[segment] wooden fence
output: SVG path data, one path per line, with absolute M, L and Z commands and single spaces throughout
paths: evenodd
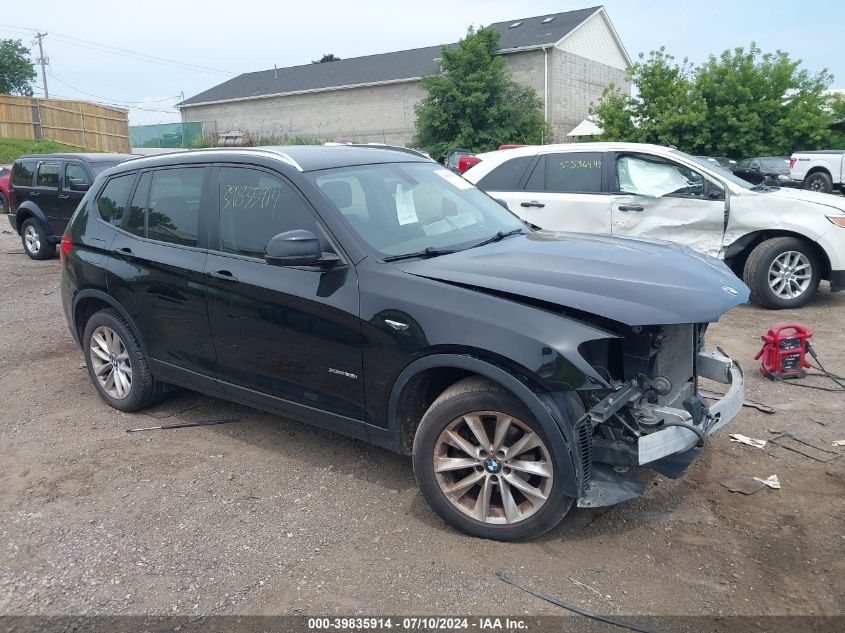
M 102 151 L 128 153 L 130 149 L 128 125 L 128 110 L 83 101 L 36 98 L 0 95 L 0 138 L 45 139 L 76 147 Z

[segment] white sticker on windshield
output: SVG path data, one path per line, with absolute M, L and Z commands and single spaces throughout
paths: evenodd
M 447 169 L 439 169 L 434 172 L 451 184 L 459 189 L 469 189 L 473 188 L 473 185 L 460 176 Z
M 401 184 L 397 184 L 395 195 L 397 218 L 400 225 L 405 225 L 418 222 L 418 217 L 415 210 L 413 192 L 411 189 L 405 189 Z

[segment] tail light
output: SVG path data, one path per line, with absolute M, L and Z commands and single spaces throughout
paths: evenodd
M 796 158 L 792 157 L 790 157 L 789 162 L 789 167 L 791 171 L 794 167 L 796 160 Z
M 63 267 L 66 262 L 69 252 L 73 244 L 70 238 L 67 234 L 64 234 L 61 239 L 60 248 L 60 260 Z
M 481 160 L 474 156 L 460 156 L 458 163 L 459 174 L 463 174 L 471 167 L 481 162 Z

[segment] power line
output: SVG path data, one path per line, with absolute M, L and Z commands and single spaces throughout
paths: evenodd
M 55 32 L 52 32 L 52 36 L 63 43 L 84 48 L 146 62 L 188 69 L 200 72 L 223 74 L 230 76 L 236 74 L 225 70 L 193 64 L 176 60 L 104 44 Z M 38 33 L 38 29 L 5 24 L 0 24 L 1 27 Z
M 153 103 L 158 103 L 178 99 L 182 96 L 181 95 L 177 95 L 156 100 L 142 101 L 129 101 L 112 99 L 88 92 L 78 88 L 61 79 L 53 74 L 48 72 L 47 74 L 53 79 L 79 93 L 116 104 L 120 103 L 121 104 L 129 105 L 134 107 L 136 104 Z
M 110 106 L 133 110 L 164 113 L 167 114 L 178 114 L 177 109 L 168 109 L 148 108 L 129 104 L 125 104 L 117 102 L 99 101 L 88 99 L 86 101 L 100 105 Z M 79 100 L 78 96 L 74 95 L 56 94 L 54 92 L 52 98 L 75 100 Z M 39 90 L 43 90 L 43 87 L 33 83 L 33 87 Z

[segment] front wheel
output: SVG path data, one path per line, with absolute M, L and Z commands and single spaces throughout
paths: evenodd
M 508 392 L 487 380 L 474 377 L 460 381 L 441 394 L 424 415 L 415 436 L 413 460 L 415 474 L 422 493 L 434 511 L 446 522 L 464 532 L 477 537 L 506 541 L 524 540 L 542 535 L 557 525 L 570 509 L 574 500 L 563 493 L 561 475 L 555 467 L 554 450 L 543 430 L 524 405 Z
M 800 307 L 809 302 L 818 287 L 821 273 L 819 258 L 813 246 L 800 238 L 790 237 L 780 237 L 767 240 L 757 245 L 751 253 L 745 265 L 743 277 L 751 292 L 751 301 L 769 309 L 783 309 Z
M 830 176 L 823 172 L 816 172 L 807 177 L 804 182 L 804 188 L 808 190 L 825 193 L 832 193 L 832 180 Z

